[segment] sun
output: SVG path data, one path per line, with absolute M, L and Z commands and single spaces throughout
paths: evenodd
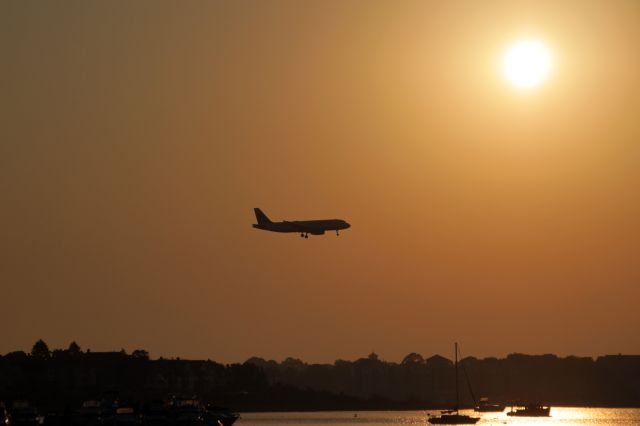
M 550 51 L 545 44 L 540 41 L 533 39 L 523 39 L 515 42 L 509 46 L 504 55 L 502 61 L 502 71 L 508 82 L 518 89 L 527 90 L 540 86 L 549 76 L 553 67 L 553 59 Z

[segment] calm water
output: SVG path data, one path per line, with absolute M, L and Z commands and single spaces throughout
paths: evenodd
M 365 426 L 396 425 L 427 425 L 426 418 L 429 413 L 440 414 L 435 411 L 365 411 L 361 412 L 305 412 L 283 413 L 243 413 L 241 418 L 235 425 L 244 426 L 302 425 L 307 426 Z M 501 413 L 475 413 L 468 411 L 463 413 L 482 417 L 477 425 L 511 425 L 516 426 L 551 425 L 592 425 L 605 426 L 609 425 L 622 426 L 640 426 L 640 409 L 611 409 L 589 408 L 551 408 L 551 418 L 513 418 L 506 415 L 508 409 Z

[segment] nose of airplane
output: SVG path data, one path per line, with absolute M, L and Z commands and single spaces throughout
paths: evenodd
M 345 225 L 345 229 L 348 228 L 352 227 L 351 226 L 348 222 L 345 221 L 344 223 Z

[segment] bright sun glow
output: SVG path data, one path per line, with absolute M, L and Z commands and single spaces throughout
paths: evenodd
M 502 63 L 502 71 L 509 82 L 517 88 L 522 89 L 531 89 L 536 87 L 543 83 L 549 75 L 552 69 L 552 56 L 548 48 L 542 43 L 536 40 L 530 39 L 514 42 L 507 50 L 504 55 Z

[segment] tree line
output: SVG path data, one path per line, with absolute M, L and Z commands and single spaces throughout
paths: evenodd
M 281 362 L 253 357 L 242 363 L 224 364 L 209 360 L 151 359 L 147 350 L 101 352 L 83 351 L 76 342 L 70 343 L 67 349 L 51 349 L 40 339 L 29 352 L 17 351 L 0 356 L 0 401 L 27 399 L 41 404 L 78 405 L 85 399 L 98 399 L 107 392 L 116 392 L 124 398 L 139 400 L 159 399 L 171 394 L 196 395 L 209 402 L 226 405 L 237 410 L 352 409 L 420 409 L 449 407 L 455 399 L 455 372 L 452 360 L 438 355 L 426 358 L 417 353 L 409 354 L 399 363 L 382 360 L 374 353 L 354 361 L 338 360 L 331 364 L 311 364 L 295 358 L 288 358 Z M 554 405 L 640 406 L 640 356 L 609 355 L 594 359 L 586 357 L 512 354 L 504 358 L 465 358 L 460 361 L 459 383 L 461 402 L 470 407 L 480 396 L 504 403 L 536 402 Z

